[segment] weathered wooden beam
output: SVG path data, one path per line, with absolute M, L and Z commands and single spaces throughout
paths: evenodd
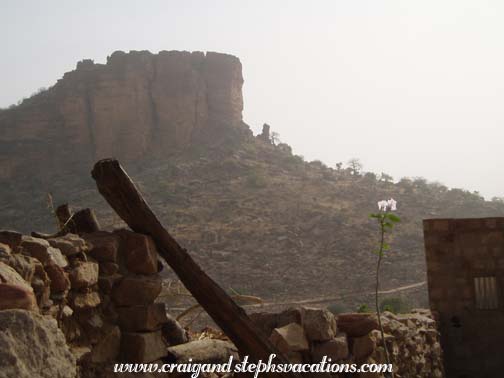
M 132 181 L 116 159 L 105 159 L 96 163 L 92 171 L 92 176 L 95 180 L 99 191 L 115 211 L 129 226 L 133 231 L 151 236 L 157 245 L 160 254 L 179 277 L 181 281 L 198 302 L 235 345 L 242 355 L 247 355 L 254 360 L 268 361 L 269 356 L 274 353 L 278 356 L 275 360 L 276 363 L 288 363 L 286 358 L 266 339 L 252 322 L 243 309 L 236 304 L 223 289 L 206 274 L 192 258 L 186 250 L 180 246 L 177 242 L 161 224 Z M 295 373 L 271 373 L 263 375 L 269 377 L 300 377 Z

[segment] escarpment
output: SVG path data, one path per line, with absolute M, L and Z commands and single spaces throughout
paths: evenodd
M 95 64 L 91 59 L 78 62 L 76 70 L 66 73 L 53 87 L 26 100 L 17 107 L 0 112 L 0 179 L 10 179 L 44 172 L 44 177 L 70 170 L 86 169 L 97 159 L 113 156 L 125 162 L 137 161 L 149 157 L 166 156 L 195 142 L 210 142 L 241 126 L 243 105 L 242 92 L 243 79 L 240 60 L 234 56 L 217 53 L 166 51 L 155 54 L 146 51 L 125 53 L 117 51 L 107 58 L 107 64 Z

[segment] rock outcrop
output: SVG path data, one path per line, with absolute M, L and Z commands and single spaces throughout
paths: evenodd
M 75 358 L 67 345 L 63 334 L 54 320 L 29 311 L 11 309 L 0 311 L 0 378 L 9 378 L 13 377 L 22 378 L 36 377 L 45 378 L 74 378 L 76 374 L 76 363 Z
M 133 161 L 149 156 L 160 156 L 169 154 L 194 142 L 215 140 L 242 124 L 242 71 L 239 59 L 230 55 L 216 53 L 165 51 L 155 54 L 145 51 L 133 51 L 128 53 L 117 51 L 107 58 L 107 64 L 95 64 L 91 59 L 78 62 L 76 70 L 67 73 L 53 87 L 26 100 L 19 106 L 0 112 L 0 179 L 7 179 L 26 174 L 35 174 L 43 168 L 45 175 L 50 175 L 70 167 L 74 170 L 89 167 L 91 163 L 101 158 L 114 156 L 124 162 Z

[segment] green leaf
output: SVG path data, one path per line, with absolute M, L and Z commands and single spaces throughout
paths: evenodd
M 388 222 L 384 222 L 384 227 L 392 229 L 394 225 L 393 223 Z
M 390 247 L 387 243 L 383 243 L 382 247 L 385 251 L 390 249 Z
M 400 218 L 394 214 L 392 213 L 387 213 L 386 216 L 390 221 L 395 223 L 400 222 Z

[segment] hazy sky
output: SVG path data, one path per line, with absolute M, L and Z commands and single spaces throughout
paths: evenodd
M 36 1 L 0 0 L 0 44 L 2 51 L 0 63 L 0 106 L 7 106 L 32 93 L 40 87 L 52 85 L 64 72 L 74 69 L 77 60 L 90 58 L 102 63 L 114 50 L 194 50 L 226 52 L 238 56 L 243 63 L 245 108 L 243 117 L 256 133 L 265 121 L 298 153 L 309 159 L 319 159 L 330 165 L 356 157 L 360 158 L 366 171 L 387 172 L 397 179 L 403 176 L 421 176 L 442 182 L 449 186 L 479 191 L 487 197 L 504 195 L 504 152 L 500 149 L 504 141 L 504 2 L 477 0 L 360 1 L 356 0 L 300 1 L 238 1 L 169 1 Z

